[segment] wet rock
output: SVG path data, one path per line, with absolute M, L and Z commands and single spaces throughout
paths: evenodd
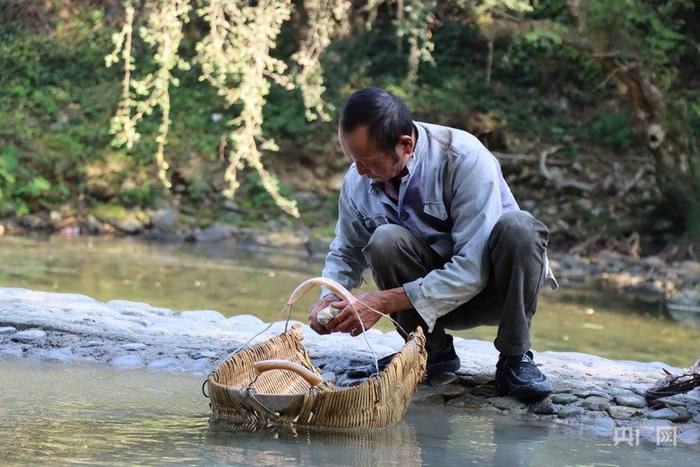
M 458 376 L 452 372 L 442 372 L 431 376 L 429 382 L 430 386 L 434 386 L 448 385 L 458 380 Z
M 502 397 L 492 397 L 488 399 L 491 404 L 500 409 L 506 410 L 510 410 L 523 409 L 527 407 L 527 404 L 516 399 L 512 397 Z
M 614 419 L 621 420 L 625 420 L 630 418 L 634 416 L 642 415 L 641 411 L 634 407 L 626 406 L 612 405 L 614 406 L 609 406 L 606 410 L 609 415 Z
M 572 391 L 573 394 L 581 398 L 587 398 L 593 396 L 606 399 L 608 401 L 612 399 L 608 393 L 603 390 L 599 388 L 593 389 L 580 389 Z
M 559 411 L 557 415 L 560 418 L 569 418 L 575 416 L 581 415 L 584 413 L 584 409 L 581 407 L 573 405 L 569 405 L 562 407 Z
M 692 445 L 696 445 L 700 444 L 700 430 L 697 428 L 692 428 L 683 431 L 677 435 L 677 441 L 680 443 L 688 444 Z
M 151 227 L 156 231 L 160 233 L 174 233 L 177 231 L 179 224 L 179 214 L 177 210 L 173 208 L 165 208 L 154 211 L 150 213 L 151 223 Z
M 60 361 L 61 362 L 65 362 L 69 361 L 73 359 L 74 355 L 70 347 L 62 347 L 64 348 L 53 349 L 49 350 L 46 354 L 46 358 L 50 360 Z
M 601 411 L 605 410 L 611 406 L 607 398 L 596 396 L 590 396 L 585 399 L 581 402 L 581 406 L 588 410 Z
M 457 384 L 447 384 L 438 387 L 442 396 L 446 400 L 454 399 L 461 396 L 465 393 L 466 389 L 464 386 Z
M 209 358 L 200 358 L 198 359 L 194 359 L 187 363 L 184 367 L 186 370 L 195 373 L 199 373 L 204 372 L 207 368 L 209 364 Z
M 545 399 L 534 404 L 530 405 L 529 409 L 532 413 L 540 415 L 552 415 L 557 414 L 559 410 L 559 406 L 552 403 L 549 399 Z
M 478 397 L 472 395 L 468 393 L 466 393 L 461 396 L 457 398 L 448 401 L 447 405 L 451 407 L 473 409 L 481 408 L 484 404 L 484 400 Z
M 614 397 L 614 401 L 618 406 L 622 406 L 638 408 L 642 408 L 646 407 L 646 400 L 642 397 L 635 395 L 618 395 Z
M 109 223 L 118 229 L 128 234 L 137 234 L 143 231 L 145 223 L 144 220 L 145 213 L 128 211 L 122 217 L 112 217 L 108 219 Z
M 83 228 L 85 233 L 89 235 L 100 235 L 103 230 L 103 225 L 94 215 L 90 214 L 86 216 L 84 226 Z
M 148 346 L 146 344 L 140 343 L 128 343 L 123 345 L 122 344 L 122 348 L 128 351 L 136 351 L 146 349 Z
M 426 405 L 439 405 L 443 404 L 444 400 L 439 388 L 429 386 L 421 385 L 418 390 L 413 397 L 412 402 L 417 404 Z
M 170 358 L 164 358 L 155 360 L 149 363 L 147 366 L 150 369 L 160 369 L 169 367 L 177 364 L 178 360 L 174 358 L 168 357 Z
M 213 225 L 205 229 L 196 231 L 187 235 L 185 239 L 188 241 L 199 242 L 214 242 L 223 240 L 232 237 L 236 230 L 234 226 L 221 223 L 216 223 Z
M 682 407 L 675 407 L 673 408 L 665 408 L 652 411 L 647 414 L 647 417 L 651 419 L 663 419 L 678 423 L 686 422 L 692 418 L 692 414 L 686 409 Z
M 575 394 L 562 393 L 552 394 L 550 401 L 554 404 L 569 404 L 575 402 L 579 399 Z
M 29 329 L 27 330 L 20 331 L 12 335 L 12 340 L 19 342 L 31 342 L 46 338 L 46 334 L 43 330 L 37 329 Z
M 10 326 L 6 326 L 4 327 L 0 327 L 0 335 L 4 335 L 11 334 L 16 332 L 16 328 Z
M 113 366 L 124 369 L 128 369 L 141 368 L 145 366 L 145 365 L 141 358 L 137 355 L 127 355 L 119 356 L 111 360 L 110 362 Z

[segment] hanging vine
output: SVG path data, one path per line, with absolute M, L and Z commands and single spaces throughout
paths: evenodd
M 323 100 L 324 80 L 320 59 L 332 41 L 348 30 L 352 0 L 304 0 L 308 28 L 298 50 L 291 58 L 298 66 L 289 71 L 285 62 L 272 56 L 283 24 L 290 19 L 294 6 L 293 0 L 144 0 L 140 3 L 146 16 L 138 30 L 138 37 L 154 50 L 153 59 L 156 69 L 142 77 L 135 77 L 133 49 L 136 12 L 132 0 L 124 0 L 125 18 L 121 30 L 113 35 L 114 50 L 104 58 L 108 67 L 122 60 L 124 64 L 121 98 L 110 126 L 114 145 L 131 150 L 140 138 L 138 124 L 156 111 L 160 116 L 155 157 L 159 178 L 165 187 L 171 188 L 168 172 L 169 166 L 165 153 L 170 122 L 170 88 L 179 84 L 173 73 L 175 69 L 188 70 L 191 65 L 178 54 L 183 35 L 183 25 L 189 21 L 193 6 L 197 4 L 196 14 L 209 26 L 206 35 L 196 44 L 196 54 L 192 61 L 201 67 L 200 79 L 208 82 L 223 99 L 227 108 L 240 108 L 240 112 L 226 123 L 233 129 L 223 136 L 220 153 L 228 152 L 228 166 L 224 174 L 228 185 L 223 194 L 232 199 L 239 186 L 237 171 L 248 165 L 258 173 L 264 187 L 281 209 L 295 217 L 299 216 L 297 204 L 280 193 L 278 180 L 265 169 L 262 159 L 263 152 L 278 150 L 277 142 L 263 135 L 263 111 L 272 82 L 290 90 L 297 87 L 301 92 L 308 120 L 330 120 L 331 107 Z M 432 31 L 437 0 L 368 0 L 359 10 L 367 16 L 366 24 L 370 26 L 376 19 L 377 11 L 382 4 L 396 7 L 395 21 L 399 42 L 405 38 L 410 46 L 407 82 L 415 80 L 420 61 L 429 61 L 433 50 Z M 470 6 L 484 9 L 503 4 L 507 6 L 527 4 L 526 0 L 486 0 Z M 471 3 L 466 0 L 452 0 L 458 4 Z
M 114 145 L 124 145 L 130 150 L 140 136 L 137 130 L 137 124 L 146 116 L 158 109 L 161 115 L 161 120 L 156 138 L 158 145 L 155 156 L 159 179 L 168 189 L 172 186 L 167 174 L 169 165 L 165 156 L 165 149 L 170 122 L 170 86 L 177 86 L 179 82 L 172 72 L 175 67 L 185 70 L 189 69 L 189 64 L 177 55 L 182 37 L 182 26 L 189 20 L 190 5 L 189 0 L 160 0 L 147 3 L 148 15 L 146 26 L 139 28 L 139 35 L 144 42 L 155 49 L 153 58 L 158 67 L 155 73 L 149 73 L 141 79 L 134 79 L 131 73 L 134 68 L 132 52 L 134 9 L 130 0 L 125 3 L 126 19 L 123 29 L 113 37 L 115 47 L 112 53 L 106 56 L 105 60 L 108 67 L 118 61 L 120 53 L 124 62 L 124 72 L 122 96 L 116 113 L 111 122 L 110 131 L 115 134 Z
M 348 27 L 347 16 L 351 5 L 351 1 L 341 0 L 305 0 L 304 5 L 308 18 L 309 30 L 298 51 L 292 58 L 301 66 L 296 78 L 296 83 L 301 90 L 306 110 L 306 119 L 313 120 L 320 118 L 326 121 L 330 120 L 329 108 L 322 98 L 323 91 L 325 91 L 323 73 L 320 63 L 320 57 L 330 44 L 332 39 L 347 31 Z
M 289 89 L 293 89 L 293 83 L 284 75 L 286 63 L 269 55 L 274 48 L 282 25 L 290 16 L 292 4 L 289 0 L 265 0 L 252 4 L 245 0 L 210 0 L 207 5 L 199 10 L 199 14 L 209 24 L 209 32 L 197 45 L 197 60 L 202 69 L 202 78 L 207 80 L 225 100 L 228 106 L 238 103 L 242 105 L 241 113 L 228 122 L 234 129 L 229 136 L 232 146 L 225 178 L 229 185 L 224 194 L 232 199 L 239 185 L 236 175 L 238 169 L 247 164 L 256 170 L 264 187 L 281 209 L 295 217 L 299 216 L 296 202 L 287 199 L 279 193 L 279 181 L 264 168 L 261 158 L 261 150 L 277 151 L 278 147 L 274 140 L 265 138 L 262 130 L 263 110 L 270 87 L 271 80 Z

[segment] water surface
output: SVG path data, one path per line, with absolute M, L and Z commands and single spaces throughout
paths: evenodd
M 96 465 L 134 464 L 239 465 L 398 465 L 402 466 L 425 465 L 445 466 L 460 465 L 534 466 L 553 465 L 657 465 L 680 466 L 691 465 L 698 451 L 683 445 L 656 446 L 655 442 L 643 441 L 637 446 L 614 445 L 610 436 L 603 436 L 584 428 L 567 428 L 524 421 L 509 417 L 477 415 L 461 409 L 453 411 L 446 407 L 411 407 L 404 422 L 390 429 L 349 433 L 290 430 L 242 431 L 223 423 L 209 424 L 207 403 L 199 391 L 200 378 L 143 370 L 117 371 L 105 365 L 76 365 L 8 359 L 0 359 L 0 461 L 4 464 L 68 463 Z
M 201 244 L 174 244 L 148 243 L 134 239 L 116 239 L 87 237 L 69 238 L 54 236 L 48 238 L 0 237 L 0 285 L 22 287 L 38 290 L 81 293 L 105 301 L 113 299 L 134 300 L 178 310 L 214 309 L 228 316 L 244 313 L 252 313 L 267 321 L 281 318 L 279 311 L 293 289 L 305 279 L 321 274 L 322 261 L 297 254 L 246 249 L 231 243 Z M 560 290 L 544 293 L 533 321 L 533 345 L 536 350 L 578 351 L 598 354 L 609 358 L 648 361 L 662 361 L 675 366 L 687 367 L 698 358 L 700 329 L 686 327 L 639 303 L 610 295 Z M 481 327 L 454 333 L 460 336 L 494 340 L 496 327 Z M 308 308 L 317 295 L 311 292 L 294 310 L 294 319 L 305 320 Z M 380 329 L 390 330 L 390 323 L 380 322 Z M 373 288 L 366 284 L 364 291 Z

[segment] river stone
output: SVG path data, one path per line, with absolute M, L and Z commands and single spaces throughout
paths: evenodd
M 148 345 L 141 343 L 129 343 L 122 345 L 122 349 L 123 348 L 128 351 L 133 351 L 142 350 L 148 347 L 146 346 Z
M 66 362 L 70 360 L 74 357 L 71 347 L 62 347 L 64 348 L 53 349 L 49 350 L 46 354 L 46 358 L 50 360 L 54 360 L 62 362 Z
M 160 369 L 175 365 L 179 362 L 177 359 L 170 357 L 158 359 L 151 362 L 146 366 L 150 369 Z
M 603 390 L 598 388 L 599 389 L 577 390 L 573 391 L 573 394 L 581 398 L 588 398 L 593 396 L 605 399 L 609 401 L 611 397 L 608 393 Z
M 483 399 L 474 396 L 468 393 L 466 393 L 461 396 L 457 398 L 449 400 L 447 403 L 448 406 L 452 407 L 474 409 L 481 408 L 484 404 Z
M 588 410 L 601 411 L 605 410 L 611 406 L 607 398 L 596 396 L 590 396 L 585 399 L 581 402 L 581 406 Z
M 512 397 L 492 397 L 488 399 L 491 404 L 500 409 L 506 410 L 523 409 L 528 405 Z
M 697 428 L 693 428 L 686 430 L 682 431 L 681 433 L 677 435 L 677 441 L 685 444 L 696 445 L 700 444 L 700 430 Z
M 634 395 L 618 395 L 614 397 L 614 402 L 619 406 L 624 406 L 638 408 L 644 408 L 646 405 L 646 400 L 640 396 Z
M 4 327 L 0 327 L 0 335 L 11 334 L 15 332 L 16 330 L 16 328 L 10 326 L 6 326 Z
M 625 420 L 630 418 L 634 416 L 640 415 L 643 413 L 635 407 L 624 406 L 614 405 L 607 408 L 607 413 L 614 419 L 621 420 Z
M 464 386 L 457 384 L 447 384 L 442 386 L 438 387 L 439 390 L 444 399 L 447 400 L 453 399 L 461 396 L 465 393 L 466 389 Z
M 438 388 L 427 386 L 421 385 L 418 390 L 413 397 L 412 401 L 417 404 L 428 405 L 439 405 L 444 402 L 443 397 Z
M 42 330 L 38 329 L 31 329 L 27 330 L 19 331 L 12 336 L 12 340 L 23 342 L 30 342 L 45 338 L 47 333 Z
M 200 351 L 195 354 L 196 359 L 197 358 L 215 358 L 217 355 L 217 353 L 213 351 Z
M 458 380 L 458 376 L 452 372 L 440 372 L 430 377 L 429 382 L 430 386 L 434 386 L 448 385 L 453 383 Z
M 561 408 L 557 414 L 559 418 L 568 418 L 574 416 L 581 415 L 584 413 L 584 409 L 581 407 L 572 405 L 568 405 Z
M 556 414 L 559 410 L 558 406 L 553 404 L 549 399 L 545 399 L 534 404 L 530 406 L 529 410 L 534 414 L 543 415 L 551 415 Z
M 119 356 L 111 360 L 110 363 L 114 366 L 124 369 L 130 369 L 141 368 L 145 366 L 142 360 L 138 355 L 131 354 L 129 355 L 125 355 Z
M 413 401 L 417 404 L 431 406 L 441 405 L 445 402 L 441 394 L 430 394 L 428 395 L 421 396 Z
M 647 417 L 651 419 L 664 419 L 679 423 L 686 422 L 691 419 L 692 415 L 688 410 L 682 407 L 675 407 L 674 409 L 670 408 L 665 408 L 657 410 L 652 411 L 647 414 Z
M 551 402 L 554 404 L 569 404 L 577 401 L 578 397 L 573 394 L 563 393 L 559 393 L 551 396 Z

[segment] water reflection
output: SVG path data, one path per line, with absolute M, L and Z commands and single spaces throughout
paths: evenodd
M 271 428 L 260 430 L 243 429 L 220 422 L 210 423 L 206 401 L 199 392 L 199 378 L 144 370 L 120 371 L 101 365 L 72 365 L 0 359 L 0 464 L 73 463 L 96 465 L 135 464 L 157 465 L 164 464 L 211 465 L 432 465 L 443 467 L 452 465 L 517 466 L 616 464 L 692 465 L 698 449 L 684 446 L 664 450 L 647 443 L 637 447 L 613 448 L 610 437 L 601 437 L 584 428 L 568 430 L 518 419 L 444 407 L 411 407 L 403 424 L 382 430 L 346 432 Z

